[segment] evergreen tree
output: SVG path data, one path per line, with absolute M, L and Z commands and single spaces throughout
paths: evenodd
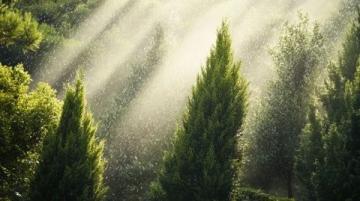
M 25 64 L 26 69 L 29 69 L 28 63 L 24 61 L 29 61 L 30 57 L 36 54 L 36 52 L 40 47 L 41 43 L 43 40 L 43 32 L 37 22 L 30 13 L 21 11 L 11 6 L 0 3 L 0 60 L 2 64 L 5 64 L 10 66 L 14 66 L 20 63 Z
M 360 200 L 360 194 L 360 134 L 359 122 L 360 118 L 359 114 L 360 108 L 359 102 L 360 96 L 360 67 L 359 63 L 360 49 L 360 16 L 354 22 L 347 36 L 343 45 L 343 49 L 338 64 L 329 64 L 329 76 L 325 83 L 325 92 L 320 96 L 321 104 L 317 107 L 324 111 L 321 129 L 313 133 L 303 132 L 304 138 L 311 138 L 312 135 L 321 136 L 321 143 L 317 144 L 309 143 L 310 139 L 303 141 L 298 152 L 303 153 L 298 156 L 297 164 L 303 164 L 309 168 L 309 174 L 302 180 L 307 180 L 310 185 L 300 182 L 305 191 L 310 191 L 314 192 L 316 196 L 316 200 L 325 201 Z M 315 149 L 319 150 L 321 155 L 311 152 Z M 302 200 L 315 200 L 313 197 L 306 197 Z M 298 169 L 299 174 L 304 170 Z
M 343 45 L 343 53 L 339 60 L 339 64 L 341 73 L 345 80 L 354 80 L 358 59 L 360 52 L 360 10 L 359 12 L 360 6 L 358 9 L 357 19 L 353 21 L 352 25 Z
M 36 201 L 60 201 L 64 200 L 69 201 L 97 201 L 104 200 L 106 188 L 103 181 L 104 166 L 105 162 L 103 158 L 103 142 L 98 142 L 95 136 L 96 129 L 91 114 L 85 109 L 84 88 L 83 84 L 81 80 L 77 80 L 75 87 L 69 87 L 66 94 L 62 113 L 59 125 L 55 134 L 49 136 L 43 150 L 42 157 L 31 188 L 31 200 Z
M 0 4 L 0 47 L 4 46 L 7 48 L 10 46 L 15 46 L 22 51 L 33 51 L 40 47 L 38 46 L 42 40 L 42 33 L 38 29 L 38 23 L 32 17 L 30 13 L 26 13 L 22 14 L 19 10 L 11 8 L 3 4 Z
M 309 28 L 308 18 L 300 14 L 300 22 L 294 25 L 286 24 L 283 35 L 280 38 L 278 45 L 273 49 L 272 54 L 276 68 L 277 77 L 273 81 L 269 83 L 269 87 L 254 118 L 249 120 L 245 130 L 246 149 L 244 151 L 244 176 L 243 180 L 248 184 L 253 185 L 268 190 L 275 184 L 287 192 L 288 197 L 293 197 L 294 171 L 293 169 L 294 165 L 295 151 L 298 147 L 300 134 L 306 122 L 307 109 L 309 104 L 312 87 L 315 82 L 316 72 L 317 67 L 320 63 L 323 52 L 323 38 L 319 30 L 319 26 L 315 25 L 313 29 Z
M 25 0 L 0 0 L 0 60 L 2 64 L 13 66 L 22 63 L 31 74 L 37 70 L 44 58 L 49 56 L 49 52 L 53 52 L 56 47 L 66 44 L 69 45 L 68 40 L 77 29 L 79 24 L 89 17 L 105 0 L 35 0 L 31 1 Z M 75 46 L 77 43 L 71 45 Z
M 311 200 L 316 200 L 316 195 L 315 186 L 313 182 L 314 172 L 316 169 L 318 163 L 322 163 L 323 153 L 324 152 L 323 147 L 322 135 L 321 134 L 323 125 L 317 110 L 316 106 L 311 106 L 309 111 L 307 123 L 300 138 L 300 143 L 299 148 L 296 155 L 295 168 L 295 175 L 297 179 L 298 184 L 297 186 L 299 194 L 297 199 L 306 201 Z
M 346 146 L 347 156 L 344 161 L 347 161 L 347 165 L 348 183 L 347 191 L 348 195 L 353 200 L 360 200 L 360 65 L 358 62 L 357 66 L 357 70 L 355 74 L 354 80 L 348 85 L 349 101 L 350 118 L 349 123 L 350 121 L 349 132 L 345 137 L 346 141 L 345 148 Z
M 238 131 L 242 124 L 247 104 L 247 83 L 243 77 L 239 75 L 240 63 L 233 62 L 233 54 L 231 48 L 231 40 L 227 24 L 223 23 L 221 27 L 218 31 L 216 45 L 211 51 L 205 66 L 202 70 L 201 74 L 198 78 L 187 107 L 188 109 L 183 118 L 181 126 L 178 128 L 172 150 L 167 153 L 164 160 L 164 165 L 160 172 L 157 180 L 152 184 L 150 194 L 151 200 L 164 201 L 191 201 L 210 200 L 217 201 L 229 200 L 235 171 L 233 167 L 233 163 L 236 158 L 236 139 Z
M 44 137 L 56 127 L 60 113 L 60 101 L 57 100 L 55 92 L 51 87 L 43 83 L 38 84 L 34 91 L 30 91 L 29 86 L 31 81 L 30 76 L 26 73 L 21 65 L 14 67 L 0 65 L 0 200 L 21 200 L 26 196 L 30 178 L 33 176 L 33 172 L 37 164 L 38 156 Z

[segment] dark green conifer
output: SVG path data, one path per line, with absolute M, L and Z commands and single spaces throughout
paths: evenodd
M 55 134 L 49 136 L 43 150 L 41 161 L 31 188 L 31 200 L 36 201 L 64 201 L 99 201 L 104 199 L 106 188 L 103 181 L 104 166 L 105 162 L 103 158 L 103 142 L 98 142 L 95 136 L 96 129 L 90 112 L 86 111 L 84 93 L 84 87 L 81 80 L 78 79 L 74 87 L 68 87 L 59 126 Z
M 315 196 L 305 196 L 302 200 L 334 201 L 353 200 L 360 200 L 360 194 L 360 115 L 360 71 L 359 59 L 360 53 L 360 16 L 353 23 L 343 45 L 343 50 L 340 55 L 338 63 L 329 65 L 329 75 L 325 85 L 325 92 L 320 97 L 320 103 L 317 108 L 324 113 L 320 115 L 325 119 L 321 121 L 321 129 L 315 132 L 304 132 L 303 137 L 304 141 L 301 142 L 296 164 L 308 167 L 306 176 L 303 168 L 297 168 L 297 173 L 300 181 L 299 186 L 302 187 L 300 193 L 306 192 L 313 192 Z M 321 143 L 316 143 L 312 142 L 312 136 L 320 136 Z M 310 125 L 314 125 L 310 118 Z M 318 150 L 317 153 L 311 150 Z
M 316 169 L 318 163 L 322 163 L 323 153 L 322 129 L 323 123 L 319 116 L 317 108 L 314 106 L 310 106 L 310 111 L 308 115 L 308 122 L 303 130 L 303 132 L 300 138 L 300 144 L 296 154 L 295 171 L 295 175 L 297 179 L 298 183 L 297 187 L 299 192 L 298 200 L 316 200 L 315 186 L 313 182 L 314 172 Z
M 196 85 L 192 90 L 192 94 L 187 106 L 187 110 L 177 131 L 172 150 L 165 155 L 163 170 L 161 170 L 157 181 L 152 184 L 150 195 L 151 200 L 162 201 L 198 201 L 202 200 L 223 201 L 229 200 L 235 172 L 233 165 L 236 155 L 236 138 L 243 121 L 247 104 L 247 83 L 243 77 L 239 74 L 240 67 L 240 63 L 234 62 L 231 46 L 231 39 L 227 24 L 223 23 L 221 27 L 218 31 L 216 45 L 211 51 L 205 66 L 197 80 Z

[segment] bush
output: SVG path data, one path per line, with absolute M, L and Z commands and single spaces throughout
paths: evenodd
M 296 201 L 293 199 L 286 198 L 280 197 L 276 197 L 265 193 L 259 190 L 248 188 L 240 188 L 240 189 L 236 191 L 233 195 L 233 197 L 232 201 Z

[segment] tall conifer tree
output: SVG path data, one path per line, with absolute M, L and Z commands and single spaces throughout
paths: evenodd
M 84 94 L 84 87 L 82 81 L 78 79 L 74 87 L 69 87 L 67 91 L 59 126 L 55 134 L 50 135 L 45 145 L 39 167 L 32 185 L 31 194 L 31 200 L 36 201 L 64 201 L 100 201 L 104 199 L 106 188 L 103 182 L 104 163 L 103 154 L 103 142 L 98 142 L 95 136 L 96 127 L 93 122 L 92 116 L 86 109 Z
M 211 51 L 205 66 L 197 80 L 196 85 L 193 89 L 191 97 L 188 102 L 187 111 L 184 116 L 181 124 L 176 133 L 176 138 L 173 145 L 173 149 L 165 156 L 163 168 L 160 173 L 157 181 L 152 184 L 150 195 L 152 200 L 163 201 L 198 201 L 203 200 L 224 201 L 229 200 L 229 195 L 232 188 L 233 177 L 235 172 L 233 165 L 234 159 L 236 159 L 236 136 L 242 124 L 247 104 L 247 83 L 243 77 L 239 74 L 240 67 L 240 63 L 234 62 L 231 46 L 231 39 L 227 24 L 223 23 L 221 27 L 218 31 L 216 45 Z
M 301 200 L 337 201 L 348 200 L 360 200 L 360 130 L 359 126 L 360 118 L 360 67 L 359 63 L 360 53 L 360 14 L 353 23 L 343 45 L 343 50 L 338 63 L 329 65 L 329 75 L 325 85 L 325 92 L 320 97 L 320 103 L 318 106 L 323 113 L 320 113 L 316 121 L 309 119 L 308 126 L 321 125 L 321 128 L 314 132 L 303 131 L 303 140 L 300 147 L 296 165 L 297 174 L 300 182 L 301 192 L 313 192 L 307 196 L 303 196 Z M 320 136 L 319 142 L 315 144 L 309 141 L 315 136 Z M 311 150 L 319 150 L 314 152 Z

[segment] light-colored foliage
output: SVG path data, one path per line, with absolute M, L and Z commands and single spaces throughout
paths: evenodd
M 46 84 L 40 83 L 34 91 L 29 91 L 30 77 L 24 70 L 22 66 L 10 67 L 1 65 L 0 68 L 0 158 L 0 196 L 14 200 L 18 196 L 24 196 L 37 163 L 38 153 L 41 148 L 44 137 L 48 135 L 57 125 L 60 111 L 60 104 L 55 95 L 55 91 Z

